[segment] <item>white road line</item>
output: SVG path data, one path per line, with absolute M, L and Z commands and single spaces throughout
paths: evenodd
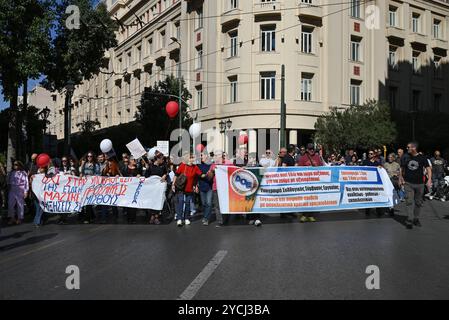
M 33 249 L 28 251 L 11 257 L 1 260 L 0 259 L 0 264 L 17 258 L 22 257 L 35 252 L 42 250 L 60 243 L 66 241 L 64 240 L 58 240 L 60 241 L 53 242 L 43 246 Z
M 191 300 L 197 293 L 223 260 L 227 253 L 228 252 L 224 250 L 222 250 L 217 252 L 217 253 L 199 274 L 192 282 L 184 291 L 177 300 Z

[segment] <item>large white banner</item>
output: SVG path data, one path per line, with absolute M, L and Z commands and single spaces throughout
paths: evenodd
M 153 176 L 149 178 L 121 177 L 111 177 L 93 176 L 81 178 L 79 177 L 59 174 L 49 178 L 41 174 L 34 177 L 32 185 L 32 189 L 38 200 L 42 209 L 48 213 L 76 213 L 81 211 L 82 207 L 89 205 L 102 205 L 145 209 L 162 210 L 165 199 L 165 193 L 167 186 L 166 182 L 161 182 L 161 178 L 157 176 Z
M 221 213 L 226 214 L 255 213 L 268 214 L 272 213 L 328 211 L 389 207 L 394 207 L 393 186 L 385 169 L 372 167 L 284 167 L 262 168 L 240 168 L 220 165 L 216 171 L 218 193 Z

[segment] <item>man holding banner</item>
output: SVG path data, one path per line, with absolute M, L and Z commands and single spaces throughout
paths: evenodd
M 320 156 L 316 151 L 314 146 L 311 142 L 307 145 L 307 149 L 305 154 L 299 158 L 298 165 L 298 166 L 303 167 L 314 167 L 323 166 L 324 164 Z M 301 223 L 310 222 L 316 222 L 316 220 L 313 214 L 314 213 L 305 213 L 300 217 L 300 221 Z

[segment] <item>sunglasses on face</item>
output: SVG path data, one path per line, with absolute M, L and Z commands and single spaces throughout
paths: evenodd
M 89 158 L 90 158 L 94 157 L 91 155 L 86 156 Z

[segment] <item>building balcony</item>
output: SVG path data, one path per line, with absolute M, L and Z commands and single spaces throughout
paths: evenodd
M 115 85 L 120 86 L 122 82 L 123 78 L 124 77 L 120 74 L 115 74 L 113 77 Z
M 281 6 L 282 8 L 280 1 L 276 1 L 262 2 L 259 0 L 255 0 L 254 7 L 253 11 L 255 16 L 260 16 L 281 15 Z
M 177 53 L 180 49 L 180 47 L 178 43 L 173 41 L 171 41 L 168 46 L 167 49 L 168 53 L 173 54 Z
M 433 49 L 437 49 L 448 50 L 448 41 L 441 39 L 432 39 L 431 42 L 431 46 Z
M 156 51 L 154 55 L 154 59 L 157 63 L 158 62 L 161 60 L 165 60 L 168 54 L 168 52 L 166 48 L 164 48 Z
M 389 38 L 394 38 L 402 40 L 406 39 L 406 35 L 405 30 L 397 27 L 388 26 L 386 32 L 386 37 Z
M 297 13 L 298 17 L 310 18 L 314 18 L 314 19 L 318 18 L 322 18 L 322 7 L 319 6 L 320 3 L 316 0 L 313 0 L 313 4 L 309 4 L 300 2 L 298 6 Z
M 144 58 L 142 62 L 142 66 L 144 71 L 147 72 L 151 71 L 152 66 L 155 64 L 155 58 L 154 60 L 153 56 L 148 56 Z
M 232 9 L 222 14 L 221 19 L 221 25 L 235 24 L 241 20 L 241 12 L 237 7 L 236 9 Z
M 131 72 L 135 75 L 136 75 L 140 74 L 143 70 L 143 68 L 142 61 L 139 61 L 137 62 L 132 65 Z
M 412 33 L 410 37 L 410 42 L 415 44 L 426 45 L 428 44 L 428 40 L 426 36 L 422 34 L 416 33 Z

